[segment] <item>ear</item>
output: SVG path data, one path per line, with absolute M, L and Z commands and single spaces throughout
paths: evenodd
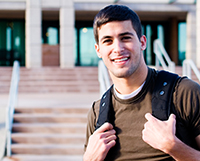
M 147 40 L 145 35 L 142 35 L 140 39 L 141 45 L 141 49 L 143 52 L 146 48 L 146 44 Z
M 101 58 L 102 58 L 102 56 L 100 52 L 99 45 L 97 44 L 95 44 L 95 49 L 98 57 Z

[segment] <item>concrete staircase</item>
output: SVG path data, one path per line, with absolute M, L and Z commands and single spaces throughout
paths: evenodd
M 77 67 L 70 69 L 61 69 L 58 67 L 48 67 L 33 69 L 29 69 L 22 67 L 21 66 L 20 71 L 19 93 L 54 93 L 58 92 L 58 93 L 62 92 L 66 93 L 67 92 L 84 93 L 87 92 L 91 93 L 95 93 L 99 92 L 98 72 L 98 68 L 96 67 Z M 0 93 L 8 93 L 9 91 L 10 83 L 12 68 L 8 67 L 1 67 L 0 70 L 1 75 L 0 80 Z M 180 75 L 182 75 L 182 67 L 178 66 L 176 66 L 175 72 Z M 197 82 L 200 83 L 197 79 L 197 78 L 192 71 L 192 79 Z
M 20 70 L 20 77 L 18 103 L 15 112 L 11 138 L 12 142 L 11 148 L 12 154 L 9 159 L 21 161 L 81 161 L 84 151 L 85 133 L 86 127 L 87 113 L 94 100 L 99 98 L 98 67 L 78 67 L 71 69 L 62 69 L 55 67 L 46 67 L 39 69 L 27 69 L 22 67 Z M 0 72 L 2 73 L 2 77 L 0 77 L 0 84 L 4 88 L 0 88 L 0 92 L 1 94 L 9 92 L 10 80 L 12 69 L 8 67 L 0 68 Z
M 98 71 L 97 67 L 78 67 L 71 69 L 62 69 L 55 67 L 45 67 L 40 69 L 31 69 L 21 68 L 20 71 L 19 96 L 18 104 L 15 111 L 14 118 L 14 122 L 12 132 L 12 143 L 11 147 L 12 153 L 11 159 L 21 161 L 81 161 L 84 147 L 86 122 L 87 113 L 92 104 L 93 101 L 99 99 L 99 94 Z M 12 68 L 5 67 L 0 69 L 2 75 L 0 78 L 0 94 L 9 92 L 10 80 Z M 180 76 L 182 72 L 182 67 L 176 67 L 176 74 L 177 72 Z M 193 79 L 199 83 L 193 74 Z
M 62 69 L 58 67 L 48 67 L 29 69 L 22 67 L 21 66 L 20 71 L 19 93 L 47 93 L 52 92 L 50 93 L 61 92 L 93 92 L 95 93 L 99 91 L 98 74 L 98 68 L 96 67 L 77 67 L 69 69 Z M 1 74 L 0 81 L 0 93 L 8 93 L 9 91 L 11 75 L 12 68 L 8 67 L 1 67 L 0 70 Z
M 18 159 L 21 161 L 58 161 L 81 161 L 84 147 L 85 135 L 86 119 L 88 108 L 63 108 L 65 107 L 59 108 L 60 107 L 54 108 L 20 108 L 20 107 L 15 110 L 13 129 L 12 138 L 12 144 L 11 148 L 12 152 L 12 158 Z

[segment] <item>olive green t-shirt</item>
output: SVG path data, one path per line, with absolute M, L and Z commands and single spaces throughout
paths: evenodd
M 114 123 L 117 137 L 116 144 L 109 152 L 105 160 L 112 161 L 112 160 L 119 161 L 131 160 L 146 161 L 144 160 L 152 161 L 165 160 L 169 161 L 174 159 L 173 158 L 159 150 L 153 148 L 142 140 L 142 131 L 147 120 L 146 120 L 144 116 L 147 112 L 152 113 L 151 98 L 157 73 L 155 70 L 149 68 L 147 77 L 144 85 L 141 91 L 134 97 L 129 99 L 123 100 L 118 98 L 112 89 L 112 101 L 115 114 L 115 118 Z M 200 102 L 200 89 L 199 85 L 188 79 L 183 79 L 181 82 L 177 83 L 173 97 L 173 103 L 174 103 L 172 111 L 177 117 L 177 121 L 181 123 L 177 123 L 177 136 L 183 140 L 185 139 L 187 144 L 195 148 L 196 147 L 194 138 L 200 134 L 200 112 L 199 108 Z M 86 136 L 86 140 L 85 147 L 87 147 L 88 140 L 90 136 L 94 132 L 99 113 L 99 109 L 100 99 L 94 103 L 88 114 L 88 120 Z M 183 123 L 186 127 L 182 128 Z M 191 100 L 195 102 L 196 103 L 191 103 Z M 194 115 L 190 112 L 192 111 Z M 190 116 L 190 120 L 188 120 Z M 192 106 L 195 105 L 195 107 Z M 184 134 L 181 133 L 184 132 Z

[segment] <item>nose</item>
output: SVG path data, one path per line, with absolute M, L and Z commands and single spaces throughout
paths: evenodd
M 124 47 L 122 42 L 118 40 L 115 40 L 114 45 L 114 50 L 113 48 L 114 53 L 120 53 L 124 51 Z

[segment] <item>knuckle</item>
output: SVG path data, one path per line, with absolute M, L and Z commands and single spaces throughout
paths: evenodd
M 107 150 L 107 145 L 106 144 L 102 144 L 101 148 L 102 148 L 103 153 L 105 153 Z
M 103 135 L 101 134 L 97 134 L 96 138 L 97 136 L 97 139 L 101 140 L 103 137 Z

